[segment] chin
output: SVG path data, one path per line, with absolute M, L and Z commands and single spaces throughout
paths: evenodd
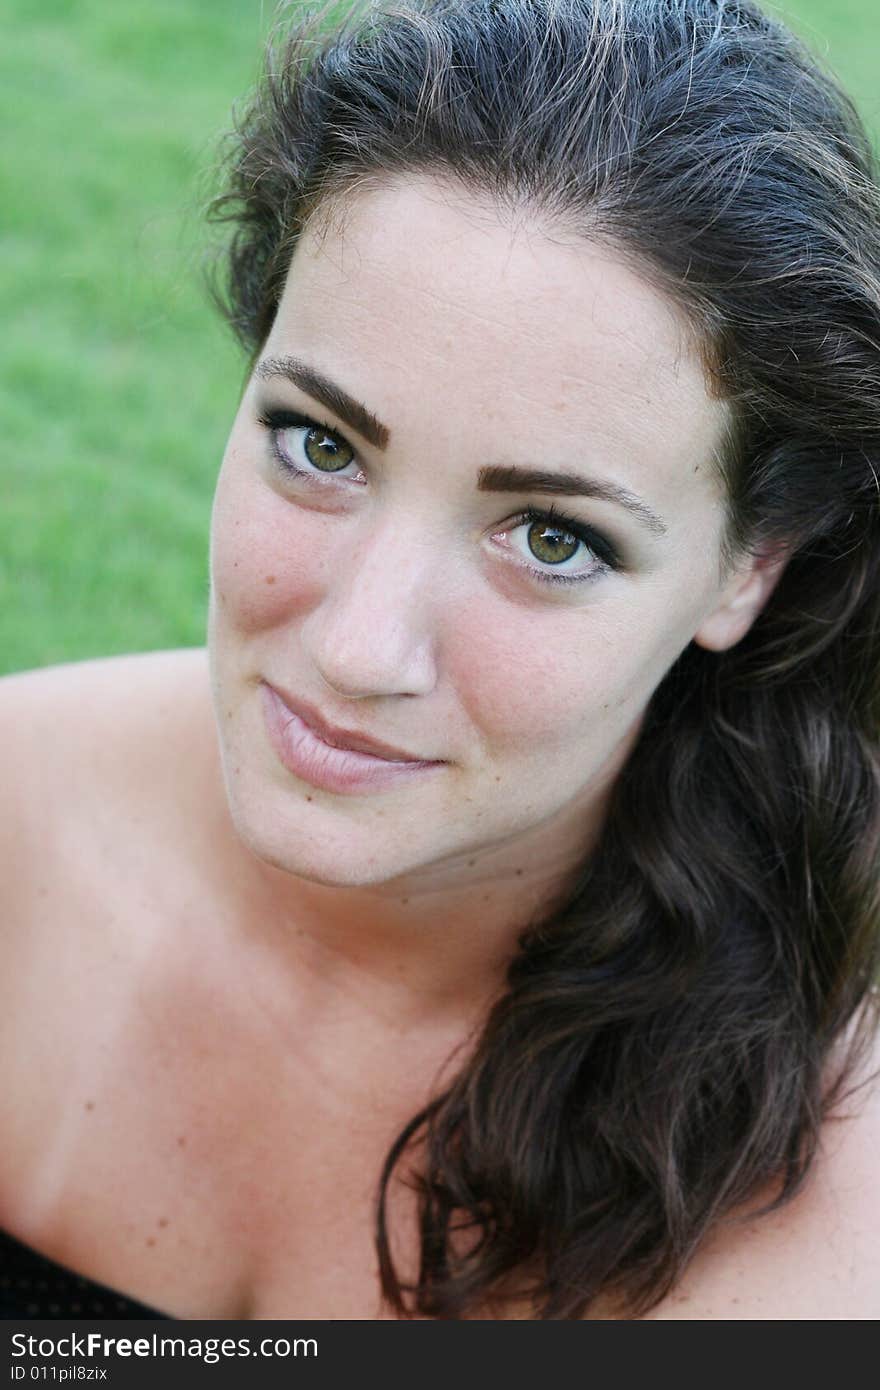
M 237 838 L 253 858 L 274 869 L 316 884 L 344 888 L 365 887 L 386 882 L 415 867 L 412 858 L 401 860 L 402 838 L 382 817 L 357 818 L 360 809 L 352 799 L 339 798 L 308 787 L 281 787 L 271 761 L 254 758 L 252 742 L 233 735 L 225 741 L 221 738 L 220 757 L 228 813 Z
M 373 839 L 377 835 L 386 838 L 385 828 L 362 831 L 363 844 L 350 826 L 342 829 L 336 837 L 330 828 L 307 829 L 303 823 L 309 818 L 304 813 L 298 825 L 296 809 L 268 824 L 265 804 L 255 813 L 233 795 L 229 802 L 232 821 L 239 839 L 252 856 L 268 867 L 306 881 L 328 887 L 349 888 L 367 887 L 390 881 L 413 868 L 412 862 L 402 863 L 399 858 L 382 852 L 388 844 L 377 847 Z

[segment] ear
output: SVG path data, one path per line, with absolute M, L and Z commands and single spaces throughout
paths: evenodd
M 777 544 L 744 561 L 724 586 L 717 603 L 694 634 L 693 641 L 708 650 L 723 651 L 733 646 L 744 637 L 767 602 L 793 551 L 793 545 Z

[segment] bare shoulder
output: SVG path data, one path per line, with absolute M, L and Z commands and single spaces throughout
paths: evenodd
M 186 738 L 197 708 L 206 709 L 210 696 L 206 651 L 199 648 L 142 653 L 66 663 L 0 677 L 0 743 L 4 773 L 4 814 L 0 831 L 0 859 L 7 910 L 33 892 L 33 873 L 45 865 L 46 857 L 105 818 L 118 817 L 152 782 L 170 774 L 164 771 L 174 760 L 170 753 Z M 156 756 L 161 749 L 168 749 L 169 758 Z M 15 920 L 16 913 L 7 911 L 7 920 Z
M 170 901 L 175 889 L 172 850 L 182 839 L 178 828 L 188 813 L 174 798 L 193 798 L 195 756 L 183 757 L 194 722 L 206 729 L 212 721 L 192 717 L 210 698 L 205 651 L 185 649 L 66 663 L 0 678 L 0 762 L 3 768 L 3 813 L 0 817 L 0 1053 L 5 1061 L 1 1109 L 7 1150 L 27 1107 L 12 1105 L 18 1089 L 47 1084 L 48 1062 L 37 1072 L 28 1062 L 53 1034 L 46 1019 L 58 1022 L 57 1057 L 64 1058 L 99 966 L 120 949 L 120 927 L 130 933 L 143 923 L 150 882 L 160 885 Z M 158 920 L 169 916 L 169 901 L 162 902 Z
M 185 649 L 87 660 L 0 678 L 0 741 L 4 774 L 4 803 L 0 836 L 0 1054 L 4 1066 L 0 1100 L 0 1225 L 42 1248 L 84 1249 L 86 1270 L 95 1241 L 80 1210 L 93 1211 L 93 1193 L 102 1183 L 109 1194 L 121 1174 L 139 1173 L 135 1188 L 150 1190 L 149 1152 L 136 1118 L 159 1103 L 151 1088 L 168 1078 L 167 1021 L 197 948 L 183 930 L 191 904 L 206 901 L 211 880 L 193 853 L 205 818 L 204 772 L 216 734 L 205 651 Z M 138 1101 L 133 1108 L 126 1101 L 130 1086 Z
M 147 694 L 151 697 L 147 706 L 165 715 L 177 695 L 201 680 L 207 686 L 208 672 L 206 648 L 180 648 L 80 660 L 6 674 L 0 677 L 0 724 L 6 751 L 13 751 L 16 734 L 38 729 L 41 736 L 55 734 L 53 744 L 63 742 L 70 731 L 78 736 L 112 707 L 119 722 Z M 63 711 L 67 717 L 60 726 L 53 722 Z
M 649 1317 L 664 1319 L 861 1320 L 880 1317 L 880 1075 L 880 1035 L 875 1035 L 873 1046 L 850 1081 L 847 1093 L 825 1125 L 819 1153 L 803 1189 L 789 1204 L 766 1216 L 744 1216 L 725 1224 L 695 1258 L 680 1285 Z
M 76 756 L 87 747 L 93 758 L 102 744 L 110 748 L 131 730 L 132 722 L 171 726 L 179 702 L 208 694 L 208 666 L 205 648 L 183 648 L 84 660 L 7 674 L 0 678 L 0 726 L 4 763 L 16 778 L 16 785 L 24 787 L 41 770 L 49 774 L 51 757 Z M 34 762 L 29 757 L 38 748 L 43 754 Z

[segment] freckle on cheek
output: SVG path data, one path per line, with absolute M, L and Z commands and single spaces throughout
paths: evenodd
M 276 578 L 273 574 L 266 577 L 265 582 L 268 585 L 274 585 Z

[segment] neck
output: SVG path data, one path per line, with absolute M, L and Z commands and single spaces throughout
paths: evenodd
M 393 1030 L 476 1021 L 504 990 L 507 969 L 517 951 L 520 934 L 565 899 L 585 857 L 583 816 L 567 838 L 556 823 L 534 829 L 528 839 L 470 852 L 379 884 L 351 886 L 328 885 L 305 879 L 256 857 L 238 836 L 226 812 L 223 853 L 213 852 L 214 861 L 228 865 L 230 890 L 236 902 L 231 919 L 240 944 L 269 957 L 275 979 L 307 980 L 310 1006 L 332 1010 L 361 1006 L 378 1022 Z

